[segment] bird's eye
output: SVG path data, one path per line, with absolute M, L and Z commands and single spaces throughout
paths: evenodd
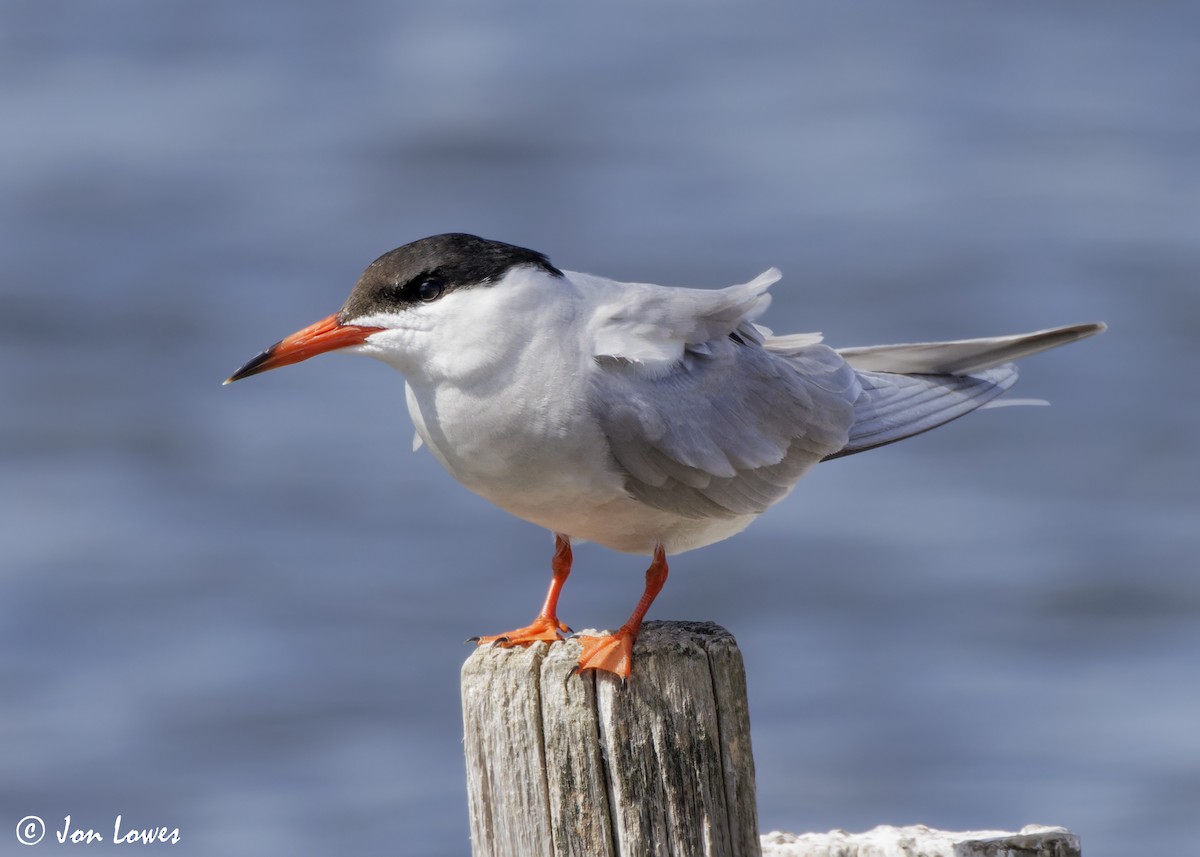
M 415 292 L 417 299 L 426 303 L 434 301 L 441 297 L 444 292 L 444 286 L 442 282 L 435 278 L 426 278 L 417 285 Z

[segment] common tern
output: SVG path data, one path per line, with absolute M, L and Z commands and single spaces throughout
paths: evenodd
M 782 276 L 774 267 L 746 284 L 710 290 L 622 282 L 559 269 L 543 253 L 466 234 L 444 234 L 418 240 L 382 255 L 368 266 L 338 312 L 281 340 L 238 369 L 225 384 L 332 350 L 364 354 L 386 362 L 404 374 L 408 409 L 415 427 L 414 449 L 424 444 L 457 481 L 506 511 L 550 530 L 556 541 L 550 589 L 534 621 L 522 629 L 472 640 L 510 646 L 559 640 L 570 630 L 557 616 L 558 595 L 572 568 L 572 540 L 589 540 L 618 551 L 652 556 L 643 593 L 629 620 L 613 634 L 581 637 L 579 668 L 630 676 L 633 646 L 641 621 L 668 576 L 667 557 L 732 537 L 789 493 L 802 474 L 819 462 L 875 448 L 927 431 L 990 403 L 1012 386 L 1018 376 L 1013 360 L 1102 332 L 1103 323 L 1078 324 L 1017 335 L 943 342 L 833 349 L 813 333 L 778 336 L 755 322 L 771 301 L 766 290 Z

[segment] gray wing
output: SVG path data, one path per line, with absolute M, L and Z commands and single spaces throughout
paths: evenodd
M 808 467 L 841 449 L 847 441 L 860 388 L 855 372 L 831 349 L 820 344 L 790 350 L 786 356 L 763 349 L 759 333 L 749 324 L 742 324 L 730 336 L 690 346 L 668 371 L 652 371 L 637 362 L 600 357 L 589 394 L 590 409 L 606 437 L 629 494 L 649 506 L 689 518 L 726 518 L 762 512 L 785 495 Z

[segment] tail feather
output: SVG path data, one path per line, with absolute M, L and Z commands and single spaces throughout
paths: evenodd
M 1017 379 L 1017 367 L 1010 363 L 971 375 L 911 375 L 866 371 L 858 371 L 862 392 L 854 406 L 855 419 L 846 446 L 824 460 L 842 457 L 892 443 L 933 429 L 986 405 L 1011 387 Z
M 839 354 L 857 370 L 911 374 L 968 375 L 1102 332 L 1107 328 L 1103 323 L 1085 323 L 1043 330 L 1025 334 L 943 342 L 875 346 L 838 349 Z

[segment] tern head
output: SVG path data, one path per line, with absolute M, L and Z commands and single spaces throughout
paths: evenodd
M 466 234 L 453 233 L 428 237 L 387 252 L 368 265 L 339 311 L 281 340 L 246 363 L 226 380 L 225 384 L 327 352 L 352 351 L 376 357 L 409 374 L 441 358 L 462 362 L 474 343 L 496 341 L 490 334 L 508 327 L 526 290 L 519 287 L 548 278 L 562 279 L 563 275 L 542 253 Z

